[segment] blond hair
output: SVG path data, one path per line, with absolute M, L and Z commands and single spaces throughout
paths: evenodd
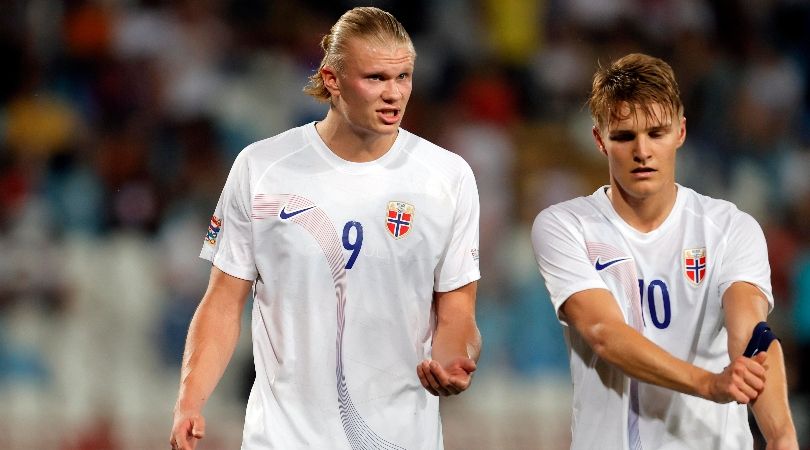
M 331 95 L 324 85 L 321 71 L 327 64 L 339 71 L 343 69 L 349 40 L 353 38 L 361 38 L 377 44 L 384 45 L 392 43 L 401 44 L 407 46 L 415 59 L 416 53 L 410 37 L 402 25 L 392 14 L 375 7 L 356 7 L 343 14 L 322 39 L 320 45 L 325 53 L 318 69 L 309 78 L 309 82 L 302 91 L 322 102 L 329 101 Z
M 665 117 L 655 118 L 663 122 L 666 116 L 683 115 L 683 105 L 680 98 L 679 90 L 672 68 L 662 60 L 645 54 L 633 53 L 625 56 L 615 61 L 607 67 L 600 67 L 594 75 L 591 93 L 588 102 L 590 112 L 596 126 L 601 129 L 614 121 L 619 121 L 636 114 L 636 108 L 640 108 L 648 117 L 655 117 L 652 105 L 659 104 Z M 621 115 L 620 108 L 624 103 L 630 108 L 626 115 Z

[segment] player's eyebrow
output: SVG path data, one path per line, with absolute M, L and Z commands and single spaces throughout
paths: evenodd
M 654 125 L 656 126 L 649 127 L 647 131 L 651 132 L 654 131 L 663 131 L 668 130 L 671 128 L 672 124 L 673 123 L 669 122 L 665 124 Z

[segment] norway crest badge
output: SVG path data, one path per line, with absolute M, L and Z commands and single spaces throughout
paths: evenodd
M 412 227 L 414 212 L 414 206 L 408 203 L 397 201 L 390 201 L 387 208 L 386 227 L 390 235 L 396 239 L 400 239 L 408 234 Z
M 683 253 L 683 264 L 685 276 L 692 284 L 697 285 L 701 283 L 705 277 L 708 263 L 707 264 L 706 247 L 701 248 L 685 249 Z

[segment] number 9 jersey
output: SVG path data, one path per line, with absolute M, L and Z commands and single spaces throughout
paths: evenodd
M 430 356 L 435 319 L 432 307 L 433 291 L 452 291 L 480 278 L 478 262 L 479 199 L 473 173 L 464 159 L 402 129 L 388 152 L 374 162 L 362 163 L 346 162 L 328 149 L 311 123 L 248 146 L 235 160 L 204 240 L 201 256 L 229 275 L 254 282 L 252 334 L 256 378 L 248 400 L 242 448 L 427 449 L 443 448 L 437 397 L 430 395 L 421 385 L 416 374 L 417 363 Z
M 751 216 L 738 210 L 732 203 L 704 196 L 678 184 L 676 201 L 670 214 L 656 230 L 644 233 L 632 228 L 615 212 L 603 186 L 593 194 L 551 206 L 538 214 L 532 230 L 532 240 L 540 270 L 556 311 L 574 293 L 593 288 L 609 289 L 629 324 L 673 356 L 718 374 L 729 364 L 727 333 L 722 306 L 722 295 L 733 282 L 744 281 L 756 285 L 773 305 L 766 243 L 760 227 Z M 747 406 L 734 403 L 721 404 L 632 380 L 615 367 L 599 359 L 580 335 L 561 320 L 569 350 L 571 375 L 573 383 L 572 449 L 733 449 L 752 448 L 753 442 L 748 423 Z

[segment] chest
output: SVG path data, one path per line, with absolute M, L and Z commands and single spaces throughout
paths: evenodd
M 271 260 L 293 262 L 308 259 L 319 260 L 323 254 L 329 259 L 342 259 L 344 268 L 381 268 L 413 262 L 429 262 L 439 259 L 450 232 L 456 207 L 451 187 L 431 175 L 412 171 L 388 171 L 363 174 L 350 174 L 332 171 L 315 174 L 286 174 L 282 176 L 268 176 L 256 186 L 252 204 L 254 245 L 264 254 L 272 255 Z
M 638 308 L 646 335 L 683 333 L 702 323 L 713 327 L 722 320 L 721 300 L 719 296 L 718 276 L 726 249 L 726 242 L 722 233 L 699 222 L 689 223 L 684 221 L 659 233 L 645 236 L 629 235 L 626 231 L 609 224 L 600 224 L 585 230 L 586 241 L 596 243 L 589 246 L 591 258 L 598 274 L 627 308 Z M 613 262 L 622 269 L 614 269 L 610 267 Z

